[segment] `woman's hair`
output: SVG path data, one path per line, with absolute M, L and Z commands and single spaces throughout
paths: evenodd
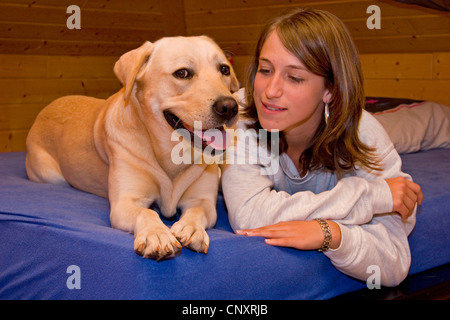
M 262 129 L 258 120 L 253 96 L 255 75 L 258 69 L 259 58 L 263 45 L 271 32 L 276 31 L 284 46 L 301 61 L 311 73 L 325 78 L 325 86 L 331 93 L 328 124 L 323 119 L 314 136 L 310 147 L 305 150 L 301 158 L 303 171 L 325 168 L 335 171 L 339 174 L 352 169 L 357 165 L 376 170 L 380 169 L 373 149 L 362 143 L 358 136 L 358 126 L 365 102 L 362 74 L 359 56 L 349 33 L 343 23 L 335 16 L 325 11 L 312 9 L 296 9 L 269 22 L 262 31 L 258 41 L 254 58 L 249 67 L 246 82 L 246 107 L 243 115 L 255 121 L 252 128 Z M 287 151 L 287 145 L 282 133 L 280 133 L 280 153 Z

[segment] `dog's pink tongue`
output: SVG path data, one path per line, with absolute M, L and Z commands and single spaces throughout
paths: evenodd
M 194 133 L 201 138 L 206 141 L 208 145 L 217 150 L 224 150 L 228 147 L 230 143 L 230 139 L 229 135 L 225 130 L 221 129 L 222 130 L 216 129 L 209 129 L 211 130 L 201 131 L 195 131 Z

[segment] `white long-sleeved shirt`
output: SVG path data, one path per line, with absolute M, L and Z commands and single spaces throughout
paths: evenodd
M 393 206 L 392 194 L 385 179 L 401 176 L 411 180 L 410 176 L 401 171 L 401 160 L 390 139 L 381 124 L 365 110 L 360 121 L 358 134 L 363 143 L 375 148 L 383 167 L 383 171 L 370 171 L 360 168 L 340 179 L 332 172 L 327 170 L 309 171 L 305 177 L 299 177 L 298 172 L 291 160 L 286 154 L 278 155 L 268 152 L 262 144 L 255 149 L 256 133 L 248 134 L 243 123 L 238 126 L 243 130 L 237 136 L 237 143 L 227 151 L 227 165 L 223 168 L 222 179 L 222 188 L 231 226 L 235 230 L 251 228 L 274 224 L 281 221 L 306 220 L 321 218 L 332 220 L 338 223 L 342 234 L 340 247 L 325 253 L 335 267 L 343 273 L 364 281 L 372 274 L 371 265 L 378 266 L 381 273 L 381 284 L 387 286 L 395 286 L 405 278 L 409 270 L 411 259 L 407 237 L 415 226 L 415 212 L 404 222 L 397 213 L 391 213 Z

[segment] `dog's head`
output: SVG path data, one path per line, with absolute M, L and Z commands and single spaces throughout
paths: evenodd
M 148 126 L 154 126 L 149 131 L 155 130 L 166 139 L 168 133 L 182 129 L 190 134 L 192 138 L 202 139 L 202 147 L 211 146 L 215 149 L 222 149 L 226 146 L 216 138 L 222 133 L 226 141 L 224 126 L 231 126 L 236 120 L 239 106 L 231 94 L 239 88 L 236 76 L 228 59 L 216 43 L 208 37 L 199 37 L 180 37 L 162 38 L 154 43 L 146 42 L 142 46 L 123 55 L 115 65 L 114 70 L 117 76 L 124 86 L 123 90 L 125 100 L 139 106 L 141 116 Z M 160 124 L 156 128 L 155 121 Z

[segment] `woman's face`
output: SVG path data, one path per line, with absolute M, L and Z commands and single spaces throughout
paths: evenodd
M 324 78 L 309 72 L 298 58 L 285 48 L 276 31 L 272 31 L 263 45 L 259 59 L 259 66 L 254 81 L 254 98 L 258 116 L 261 126 L 268 131 L 278 130 L 283 132 L 286 136 L 290 134 L 310 135 L 314 134 L 324 115 L 324 102 L 329 102 L 331 95 L 325 87 L 325 82 Z

